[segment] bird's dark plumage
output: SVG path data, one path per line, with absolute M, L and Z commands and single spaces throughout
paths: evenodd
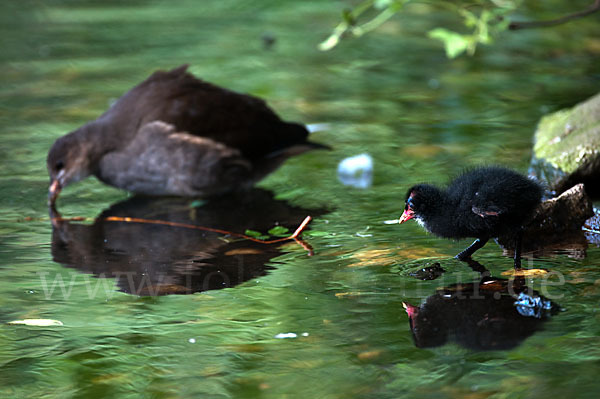
M 456 239 L 471 237 L 477 238 L 473 245 L 456 256 L 460 259 L 466 259 L 485 244 L 489 238 L 494 238 L 504 234 L 514 234 L 517 240 L 520 240 L 521 227 L 532 214 L 536 206 L 540 203 L 543 191 L 540 185 L 532 180 L 512 170 L 500 167 L 480 167 L 464 173 L 449 183 L 445 189 L 426 184 L 418 184 L 409 189 L 406 196 L 406 206 L 399 223 L 414 218 L 428 231 L 440 237 Z M 520 260 L 520 241 L 515 258 L 515 267 L 519 267 Z
M 134 192 L 153 195 L 203 196 L 222 193 L 251 185 L 279 166 L 286 158 L 314 148 L 327 148 L 307 141 L 308 131 L 303 125 L 282 121 L 260 98 L 234 92 L 203 81 L 188 73 L 186 64 L 170 71 L 158 71 L 126 93 L 99 118 L 58 139 L 49 151 L 47 162 L 51 183 L 49 195 L 52 204 L 63 186 L 93 174 L 105 183 Z

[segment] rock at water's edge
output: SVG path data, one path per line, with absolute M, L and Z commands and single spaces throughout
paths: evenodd
M 538 124 L 534 140 L 533 157 L 530 169 L 530 173 L 546 184 L 550 190 L 558 194 L 563 192 L 578 183 L 585 183 L 589 195 L 595 198 L 600 198 L 600 143 L 600 93 L 584 102 L 570 109 L 559 111 L 543 117 Z
M 580 255 L 573 254 L 577 257 L 583 257 L 587 246 L 587 242 L 582 227 L 587 219 L 591 218 L 594 214 L 591 199 L 587 196 L 583 184 L 578 184 L 557 197 L 544 201 L 538 206 L 532 219 L 524 227 L 523 242 L 522 247 L 524 252 L 553 248 L 557 248 L 580 252 Z M 498 237 L 497 242 L 505 249 L 514 250 L 514 237 L 507 235 Z

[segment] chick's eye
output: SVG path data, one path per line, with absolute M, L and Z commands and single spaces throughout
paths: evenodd
M 57 162 L 56 162 L 55 166 L 55 170 L 58 171 L 62 170 L 64 168 L 64 164 L 63 161 L 59 161 Z

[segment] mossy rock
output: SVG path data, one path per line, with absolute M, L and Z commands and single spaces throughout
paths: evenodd
M 600 93 L 586 101 L 570 109 L 560 111 L 543 117 L 538 125 L 534 141 L 534 157 L 532 161 L 530 172 L 547 184 L 549 189 L 559 194 L 578 183 L 584 183 L 589 194 L 597 198 L 600 197 L 600 187 L 597 183 L 600 177 Z

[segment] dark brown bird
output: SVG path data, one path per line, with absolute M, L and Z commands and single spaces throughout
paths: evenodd
M 465 173 L 455 179 L 444 189 L 426 184 L 419 184 L 409 189 L 406 196 L 405 209 L 398 223 L 414 218 L 429 232 L 444 238 L 458 239 L 470 237 L 476 238 L 472 245 L 455 256 L 460 260 L 469 259 L 473 253 L 485 245 L 488 240 L 508 233 L 515 237 L 514 268 L 518 269 L 521 265 L 520 254 L 521 248 L 522 226 L 532 214 L 541 200 L 543 189 L 538 183 L 512 170 L 500 167 L 480 167 Z
M 149 195 L 210 196 L 248 187 L 274 170 L 287 158 L 315 148 L 328 148 L 323 145 L 307 141 L 308 131 L 302 124 L 282 121 L 260 98 L 234 92 L 203 81 L 186 72 L 188 66 L 184 65 L 167 72 L 158 71 L 126 93 L 99 118 L 56 140 L 48 153 L 47 166 L 50 175 L 49 202 L 52 206 L 61 190 L 69 184 L 93 175 L 106 184 L 134 192 Z

